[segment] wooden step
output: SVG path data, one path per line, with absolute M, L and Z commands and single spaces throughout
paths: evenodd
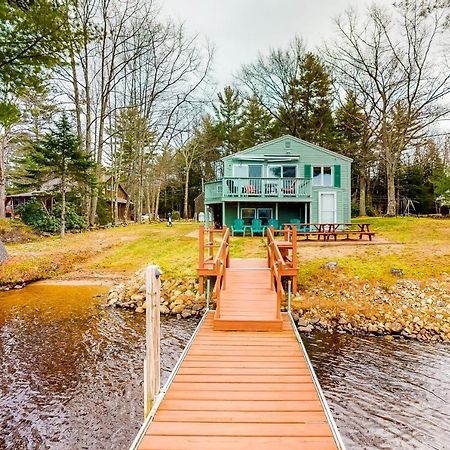
M 214 324 L 213 329 L 216 331 L 282 331 L 282 319 L 263 320 L 259 320 L 254 318 L 243 319 L 237 318 L 220 318 L 218 319 L 214 318 Z

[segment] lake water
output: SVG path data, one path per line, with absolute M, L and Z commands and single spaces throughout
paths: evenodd
M 103 299 L 94 297 L 106 288 L 87 286 L 53 286 L 36 284 L 21 290 L 0 293 L 0 449 L 127 449 L 143 420 L 143 388 L 144 316 L 103 307 Z M 309 354 L 348 448 L 375 449 L 450 449 L 450 346 L 443 344 L 430 345 L 411 341 L 388 341 L 382 338 L 371 338 L 342 335 L 314 334 L 306 339 Z M 162 380 L 166 380 L 196 325 L 195 321 L 162 320 Z

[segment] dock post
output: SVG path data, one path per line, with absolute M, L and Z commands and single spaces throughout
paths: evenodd
M 205 269 L 204 268 L 204 234 L 205 228 L 202 224 L 199 228 L 199 257 L 198 268 L 201 270 Z M 204 277 L 203 275 L 199 275 L 199 295 L 203 294 L 204 286 Z
M 144 416 L 146 417 L 150 412 L 155 399 L 160 390 L 160 278 L 161 272 L 158 266 L 154 265 L 149 265 L 146 270 L 146 354 L 144 368 Z

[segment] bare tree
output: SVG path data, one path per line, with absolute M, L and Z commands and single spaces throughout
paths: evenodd
M 450 73 L 440 67 L 439 42 L 448 31 L 448 11 L 445 7 L 446 1 L 416 0 L 403 0 L 397 3 L 393 19 L 388 12 L 376 6 L 369 8 L 366 20 L 362 20 L 354 11 L 350 11 L 336 21 L 340 39 L 339 43 L 328 49 L 329 61 L 337 75 L 337 79 L 345 89 L 355 91 L 365 107 L 372 130 L 376 131 L 377 142 L 380 148 L 386 170 L 387 192 L 387 215 L 396 215 L 395 177 L 402 153 L 413 142 L 426 136 L 431 125 L 449 113 L 448 105 L 444 104 L 445 97 L 450 93 Z

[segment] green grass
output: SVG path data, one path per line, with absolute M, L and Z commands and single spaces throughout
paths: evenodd
M 115 273 L 127 276 L 151 263 L 159 265 L 167 277 L 195 277 L 198 260 L 198 241 L 197 237 L 198 223 L 176 223 L 170 228 L 164 224 L 134 225 L 67 236 L 64 241 L 54 237 L 38 239 L 32 242 L 6 245 L 11 255 L 11 259 L 0 267 L 0 285 L 52 277 L 75 270 L 83 272 L 98 271 L 114 276 Z M 299 242 L 300 283 L 306 288 L 331 281 L 335 275 L 347 277 L 357 277 L 362 280 L 377 281 L 387 284 L 394 283 L 397 279 L 389 272 L 393 267 L 402 269 L 405 277 L 421 279 L 438 276 L 444 272 L 450 273 L 450 220 L 406 218 L 366 218 L 355 220 L 369 222 L 376 234 L 375 245 L 361 245 L 355 246 L 331 245 L 320 253 L 313 243 L 303 248 Z M 261 237 L 232 237 L 230 246 L 231 258 L 266 258 L 265 242 Z M 332 260 L 338 262 L 339 268 L 336 273 L 322 269 L 324 263 Z M 309 258 L 305 259 L 305 251 L 309 251 Z

